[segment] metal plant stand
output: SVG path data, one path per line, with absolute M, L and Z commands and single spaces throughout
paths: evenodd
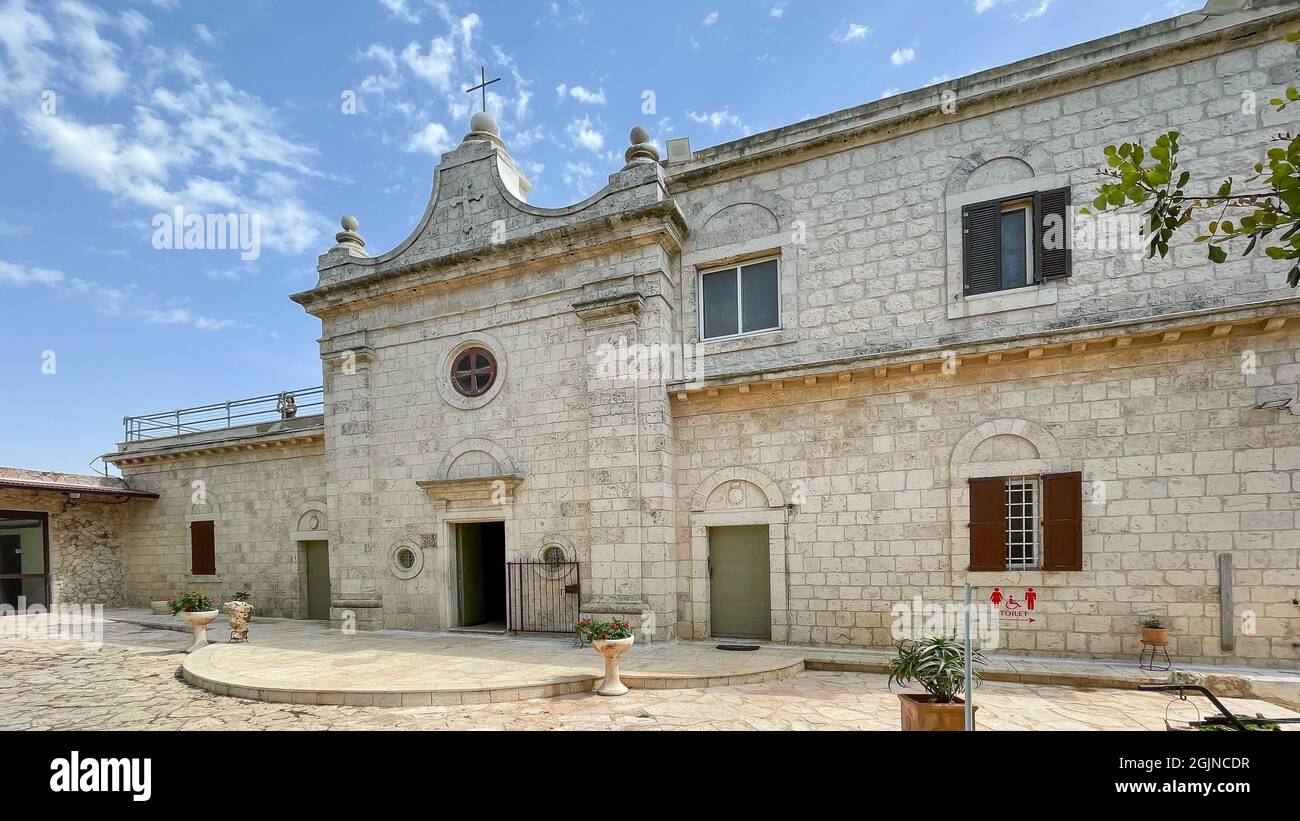
M 1151 644 L 1143 643 L 1139 664 L 1140 669 L 1151 671 L 1167 671 L 1171 669 L 1172 663 L 1165 644 Z M 1160 666 L 1161 659 L 1157 654 L 1157 649 L 1163 658 L 1163 666 Z

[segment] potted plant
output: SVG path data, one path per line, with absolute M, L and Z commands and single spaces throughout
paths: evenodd
M 231 599 L 222 605 L 221 610 L 229 616 L 231 633 L 230 642 L 238 643 L 247 641 L 248 625 L 252 618 L 253 606 L 247 602 L 248 594 L 244 591 L 238 591 L 232 595 Z
M 1168 628 L 1159 617 L 1150 616 L 1140 621 L 1141 631 L 1141 643 L 1150 646 L 1168 646 Z
M 186 652 L 192 652 L 208 644 L 206 632 L 207 626 L 220 613 L 214 607 L 210 598 L 195 591 L 191 591 L 168 601 L 170 611 L 192 627 L 195 638 L 194 642 Z
M 602 686 L 596 691 L 603 696 L 620 696 L 628 693 L 628 688 L 620 681 L 620 657 L 632 647 L 635 639 L 628 622 L 615 620 L 608 622 L 601 622 L 589 618 L 579 621 L 574 628 L 579 639 L 590 643 L 604 658 L 605 671 Z
M 900 693 L 901 726 L 904 731 L 936 730 L 941 731 L 960 731 L 964 729 L 964 701 L 956 695 L 965 688 L 964 656 L 965 645 L 952 636 L 935 636 L 912 640 L 903 640 L 896 643 L 897 656 L 889 662 L 889 685 L 909 686 L 914 682 L 925 690 L 924 694 Z M 983 681 L 979 671 L 987 661 L 980 651 L 972 649 L 972 684 L 977 685 Z

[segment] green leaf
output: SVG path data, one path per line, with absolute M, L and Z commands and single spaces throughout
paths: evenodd
M 1209 259 L 1215 263 L 1222 263 L 1226 261 L 1227 255 L 1225 250 L 1218 246 L 1211 245 L 1209 248 Z

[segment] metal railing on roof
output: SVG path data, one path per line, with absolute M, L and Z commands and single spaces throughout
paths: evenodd
M 323 386 L 310 388 L 177 410 L 124 418 L 125 442 L 131 442 L 227 429 L 243 425 L 289 419 L 323 412 Z

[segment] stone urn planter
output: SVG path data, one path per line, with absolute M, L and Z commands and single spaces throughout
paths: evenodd
M 219 610 L 208 610 L 206 611 L 183 611 L 178 614 L 181 620 L 192 627 L 194 634 L 194 642 L 185 652 L 190 653 L 209 644 L 207 637 L 207 625 L 219 615 Z
M 938 703 L 931 694 L 898 694 L 900 701 L 901 727 L 902 731 L 964 731 L 964 701 L 958 697 L 952 703 Z M 975 705 L 972 711 L 978 711 L 979 707 Z
M 625 695 L 628 691 L 628 687 L 621 682 L 620 673 L 620 657 L 630 649 L 634 642 L 634 635 L 619 639 L 597 640 L 592 642 L 593 647 L 604 657 L 604 679 L 601 686 L 597 691 L 600 696 L 618 696 Z
M 620 658 L 634 645 L 634 636 L 627 621 L 596 622 L 591 617 L 578 622 L 574 629 L 581 641 L 590 642 L 593 648 L 602 655 L 604 662 L 604 678 L 596 693 L 603 696 L 622 696 L 628 692 L 627 686 L 622 683 L 620 676 Z
M 152 613 L 159 615 L 167 615 L 171 613 L 171 609 L 167 600 L 162 600 L 160 601 L 151 601 L 149 604 Z
M 232 601 L 224 604 L 222 608 L 223 612 L 227 613 L 230 619 L 230 625 L 231 635 L 229 639 L 229 643 L 240 643 L 247 642 L 248 626 L 253 610 L 253 606 L 245 601 Z

